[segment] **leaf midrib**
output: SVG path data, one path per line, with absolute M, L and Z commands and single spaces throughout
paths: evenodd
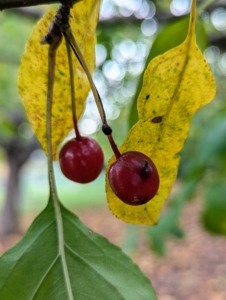
M 183 77 L 184 74 L 188 64 L 187 63 L 188 58 L 191 48 L 191 44 L 192 40 L 195 40 L 195 26 L 194 24 L 190 24 L 189 27 L 188 34 L 186 38 L 183 43 L 179 46 L 177 47 L 179 48 L 185 44 L 186 43 L 188 43 L 187 50 L 185 53 L 185 58 L 183 67 L 179 77 L 178 83 L 175 88 L 175 90 L 172 97 L 172 101 L 170 103 L 165 115 L 165 121 L 161 127 L 160 128 L 158 138 L 159 136 L 159 140 L 161 140 L 162 132 L 164 132 L 165 127 L 167 123 L 167 120 L 170 114 L 170 111 L 173 105 L 174 105 L 175 99 L 178 93 Z M 192 0 L 192 5 L 190 19 L 191 21 L 195 16 L 195 14 L 192 8 L 195 2 L 195 0 Z M 155 144 L 157 145 L 154 147 L 152 152 L 155 153 L 159 144 Z M 157 67 L 156 65 L 156 72 L 158 68 L 160 64 L 160 62 Z M 194 19 L 193 22 L 195 22 Z

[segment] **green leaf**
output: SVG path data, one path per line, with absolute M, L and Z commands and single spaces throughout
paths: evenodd
M 161 215 L 160 220 L 157 226 L 152 227 L 148 227 L 147 231 L 147 235 L 149 240 L 149 246 L 157 255 L 162 256 L 165 254 L 166 250 L 165 242 L 168 237 L 173 235 L 178 238 L 183 238 L 184 234 L 183 230 L 179 224 L 179 218 L 185 205 L 193 196 L 194 192 L 197 188 L 199 182 L 199 178 L 194 178 L 182 186 L 179 193 L 175 196 L 166 211 Z
M 205 228 L 212 233 L 217 234 L 224 235 L 225 237 L 226 233 L 226 200 L 225 202 L 226 196 L 226 189 L 225 182 L 220 182 L 222 183 L 209 183 L 209 185 L 206 189 L 205 195 L 204 210 L 201 215 L 202 222 Z
M 154 291 L 149 281 L 136 265 L 116 246 L 110 243 L 107 239 L 92 231 L 79 221 L 78 217 L 67 210 L 60 204 L 57 214 L 54 208 L 52 196 L 51 195 L 49 203 L 45 210 L 36 218 L 25 236 L 18 244 L 3 255 L 0 259 L 0 299 L 3 300 L 41 300 L 45 299 L 52 300 L 72 299 L 81 300 L 105 300 L 109 299 L 148 300 L 153 300 L 157 299 Z M 62 219 L 62 226 L 59 225 Z

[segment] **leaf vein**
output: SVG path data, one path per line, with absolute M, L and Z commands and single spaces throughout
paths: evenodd
M 46 272 L 45 273 L 42 277 L 33 294 L 31 297 L 31 299 L 34 299 L 35 295 L 37 294 L 38 290 L 46 277 L 51 270 L 52 268 L 55 264 L 57 260 L 60 256 L 59 253 L 50 265 Z

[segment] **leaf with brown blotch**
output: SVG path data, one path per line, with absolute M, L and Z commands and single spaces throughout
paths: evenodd
M 138 107 L 139 121 L 133 126 L 124 142 L 120 148 L 121 153 L 134 150 L 142 152 L 151 158 L 157 167 L 160 177 L 160 186 L 156 196 L 147 203 L 139 206 L 129 206 L 118 199 L 110 188 L 107 176 L 106 177 L 106 189 L 109 206 L 113 213 L 119 218 L 126 222 L 138 224 L 153 225 L 157 223 L 161 209 L 171 190 L 177 175 L 178 166 L 180 158 L 178 154 L 182 149 L 188 134 L 192 118 L 196 111 L 204 105 L 208 103 L 214 98 L 216 91 L 214 79 L 211 71 L 196 43 L 195 31 L 196 9 L 196 1 L 193 1 L 190 18 L 190 23 L 188 35 L 184 42 L 179 46 L 157 57 L 151 61 L 146 70 L 144 76 L 142 89 L 138 99 Z M 107 167 L 106 174 L 107 174 L 110 166 L 116 159 L 112 156 Z

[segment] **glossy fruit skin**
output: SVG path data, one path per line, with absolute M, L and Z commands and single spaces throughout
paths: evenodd
M 96 179 L 102 170 L 104 162 L 104 157 L 102 149 L 96 141 L 89 137 L 81 137 L 81 140 L 78 140 L 75 138 L 72 139 L 65 144 L 61 150 L 59 156 L 59 162 L 62 173 L 69 179 L 75 182 L 80 183 L 87 183 L 92 181 Z
M 112 164 L 109 170 L 108 175 L 109 183 L 113 191 L 120 200 L 127 204 L 135 206 L 144 204 L 151 200 L 156 194 L 158 190 L 159 186 L 159 175 L 156 167 L 150 158 L 144 154 L 140 152 L 135 151 L 131 151 L 125 153 Z

